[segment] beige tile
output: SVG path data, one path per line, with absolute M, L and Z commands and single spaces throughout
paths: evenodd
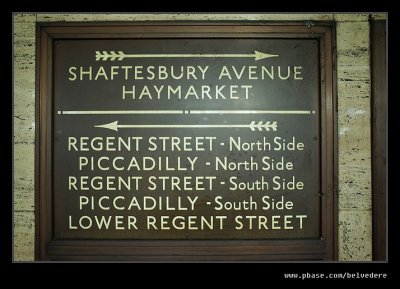
M 33 22 L 15 22 L 13 28 L 13 34 L 14 38 L 30 38 L 35 37 L 35 23 Z
M 368 48 L 369 42 L 369 22 L 351 23 L 344 23 L 337 23 L 337 49 L 342 51 L 359 47 Z
M 35 137 L 35 100 L 34 83 L 30 83 L 30 82 L 20 79 L 17 81 L 15 81 L 15 88 L 13 102 L 14 108 L 13 115 L 14 137 L 14 143 L 26 143 L 33 144 Z
M 338 91 L 339 103 L 344 98 L 370 98 L 370 93 L 371 89 L 370 82 L 368 81 L 338 81 L 338 87 L 337 85 Z
M 28 180 L 27 178 L 23 177 L 19 177 L 17 178 L 13 178 L 15 179 L 14 188 L 14 209 L 16 210 L 29 211 L 34 212 L 35 207 L 34 202 L 34 181 L 32 180 Z
M 19 54 L 14 56 L 14 61 L 15 77 L 19 76 L 19 78 L 23 77 L 28 74 L 34 76 L 35 66 L 35 55 L 30 53 L 22 53 L 24 54 Z M 16 74 L 21 73 L 21 76 Z
M 339 210 L 356 210 L 354 209 L 363 210 L 367 210 L 371 208 L 371 189 L 370 166 L 370 159 L 361 160 L 363 161 L 355 160 L 351 163 L 350 161 L 339 164 Z
M 362 169 L 366 170 L 370 170 L 370 159 L 371 161 L 370 153 L 370 149 L 368 148 L 361 148 L 361 149 L 357 147 L 357 144 L 352 144 L 343 149 L 341 150 L 339 156 L 339 165 L 345 169 L 350 169 L 352 170 L 356 168 L 360 168 L 362 165 Z M 363 144 L 363 146 L 367 146 L 365 145 Z M 366 176 L 362 177 L 365 178 Z
M 371 114 L 369 105 L 370 101 L 369 95 L 370 94 L 366 95 L 367 91 L 364 91 L 364 98 L 359 91 L 358 98 L 356 93 L 353 97 L 343 97 L 339 99 L 338 108 L 339 135 L 339 138 L 343 137 L 343 140 L 349 140 L 359 139 L 363 140 L 370 137 L 369 125 Z
M 34 212 L 15 212 L 14 215 L 14 261 L 33 261 L 34 259 L 35 228 L 34 221 Z
M 371 219 L 372 221 L 371 211 L 354 211 L 339 211 L 339 260 L 344 261 L 372 261 L 372 240 Z
M 288 13 L 282 14 L 261 14 L 257 13 L 251 14 L 236 13 L 226 14 L 170 14 L 96 14 L 38 14 L 37 18 L 39 22 L 62 21 L 138 21 L 163 20 L 167 21 L 182 20 L 202 20 L 206 21 L 213 20 L 288 20 L 294 21 L 299 20 L 333 20 L 333 14 L 292 14 Z
M 32 146 L 35 142 L 35 126 L 36 128 L 35 122 L 28 119 L 25 119 L 23 115 L 21 115 L 15 114 L 13 119 L 14 129 L 14 144 L 32 144 Z
M 369 66 L 369 22 L 337 22 L 337 60 L 338 66 Z
M 13 77 L 14 81 L 13 94 L 13 104 L 14 112 L 13 110 L 14 139 L 17 143 L 21 142 L 30 143 L 34 143 L 35 121 L 35 72 L 33 63 L 25 66 L 20 63 L 18 67 L 14 66 L 14 72 Z
M 388 17 L 387 13 L 376 13 L 372 14 L 372 19 L 377 20 L 384 20 L 388 18 Z
M 14 104 L 19 101 L 29 100 L 30 102 L 34 100 L 34 96 L 31 92 L 35 91 L 35 72 L 34 68 L 34 63 L 25 65 L 24 67 L 21 63 L 19 67 L 14 66 L 14 72 L 13 76 L 14 86 Z
M 14 137 L 14 143 L 34 143 L 35 131 L 36 127 L 35 122 L 35 118 L 34 105 L 29 104 L 25 107 L 16 107 L 14 111 L 13 119 Z
M 14 23 L 18 23 L 35 22 L 36 20 L 36 14 L 32 13 L 31 14 L 27 13 L 14 13 L 13 15 L 13 19 Z
M 371 215 L 370 211 L 371 205 L 371 165 L 370 152 L 371 148 L 370 139 L 370 99 L 369 36 L 369 25 L 366 21 L 366 15 L 335 15 L 335 20 L 346 21 L 357 21 L 355 22 L 337 22 L 338 102 L 339 174 L 339 258 L 343 260 L 362 261 L 371 259 Z
M 27 144 L 21 143 L 14 145 L 14 154 L 13 158 L 14 162 L 14 173 L 13 177 L 14 181 L 14 210 L 29 211 L 34 211 L 34 144 Z
M 34 58 L 35 60 L 35 38 L 33 37 L 17 37 L 15 38 L 14 39 L 14 44 L 13 48 L 14 58 L 17 57 L 23 57 L 24 55 L 28 55 Z
M 333 14 L 310 14 L 306 13 L 304 14 L 290 13 L 287 13 L 283 14 L 243 14 L 241 17 L 242 20 L 263 20 L 270 21 L 268 20 L 274 21 L 272 20 L 285 21 L 295 21 L 316 20 L 314 21 L 320 20 L 318 21 L 325 20 L 333 20 Z M 218 18 L 214 16 L 213 15 L 213 18 L 204 19 L 206 20 L 218 20 Z M 229 14 L 226 19 L 227 20 L 228 20 Z
M 337 75 L 338 81 L 346 82 L 347 81 L 364 81 L 369 82 L 370 78 L 370 69 L 369 65 L 362 65 L 352 66 L 342 65 L 337 68 Z
M 339 97 L 338 104 L 338 126 L 339 150 L 338 154 L 339 170 L 339 209 L 357 209 L 364 210 L 371 208 L 371 160 L 370 156 L 371 152 L 370 133 L 370 107 L 369 90 L 363 92 L 366 97 L 360 97 L 360 91 L 356 95 L 352 90 L 349 94 L 349 89 L 345 87 L 340 88 L 344 90 L 342 93 L 348 96 L 352 95 L 354 97 Z M 351 83 L 357 83 L 360 81 L 345 81 Z
M 35 64 L 35 39 L 34 35 L 30 36 L 18 36 L 14 37 L 13 42 L 14 42 L 13 51 L 14 58 L 13 59 L 13 66 L 16 71 L 14 74 L 14 78 L 20 69 L 23 73 L 30 73 L 34 78 Z
M 370 127 L 370 99 L 368 98 L 357 98 L 343 98 L 339 99 L 338 108 L 339 139 L 340 149 L 345 151 L 350 148 L 353 148 L 355 144 L 359 149 L 364 148 L 369 149 Z M 356 143 L 360 141 L 363 143 Z
M 339 161 L 342 162 L 358 160 L 365 159 L 369 155 L 371 145 L 369 137 L 370 133 L 368 125 L 364 124 L 364 127 L 358 127 L 353 124 L 347 124 L 339 127 L 339 149 L 343 156 L 339 153 Z M 360 121 L 359 123 L 365 123 Z
M 339 51 L 338 49 L 337 54 L 337 60 L 338 66 L 351 66 L 349 65 L 358 66 L 367 66 L 370 60 L 369 49 L 364 47 L 355 47 L 348 49 Z
M 366 22 L 367 20 L 368 22 L 369 14 L 348 13 L 347 13 L 343 13 L 345 14 L 334 14 L 334 17 L 335 21 L 342 22 L 349 22 L 362 21 Z

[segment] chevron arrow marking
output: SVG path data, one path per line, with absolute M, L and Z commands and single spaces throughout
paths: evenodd
M 254 58 L 255 61 L 273 57 L 278 57 L 279 55 L 263 53 L 264 52 L 254 51 L 254 53 L 248 54 L 126 54 L 122 51 L 96 51 L 96 61 L 101 61 L 99 60 L 105 61 L 109 60 L 114 62 L 115 60 L 120 61 L 126 58 L 228 58 L 226 57 L 233 58 Z
M 118 120 L 110 123 L 99 125 L 95 125 L 95 127 L 108 129 L 112 130 L 117 131 L 121 128 L 249 128 L 253 131 L 262 131 L 263 129 L 266 131 L 277 131 L 277 123 L 275 120 L 274 122 L 266 121 L 267 122 L 259 121 L 257 124 L 254 120 L 249 124 L 226 124 L 228 125 L 222 124 L 210 125 L 206 124 L 202 125 L 196 124 L 195 125 L 189 124 L 190 125 L 184 124 L 148 124 L 144 125 L 140 124 L 132 124 L 124 125 L 118 124 Z

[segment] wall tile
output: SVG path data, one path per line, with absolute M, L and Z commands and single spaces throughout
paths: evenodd
M 337 22 L 337 60 L 338 66 L 369 66 L 369 22 Z
M 206 21 L 209 20 L 254 20 L 291 20 L 295 21 L 308 20 L 333 20 L 333 14 L 292 14 L 288 13 L 282 14 L 234 14 L 236 13 L 228 14 L 217 14 L 213 15 L 207 14 L 132 14 L 96 14 L 38 14 L 37 19 L 39 22 L 62 21 L 144 21 L 157 20 L 161 21 L 186 20 L 202 20 Z
M 343 261 L 368 261 L 372 260 L 372 255 L 371 251 L 372 245 L 371 239 L 372 239 L 371 223 L 372 217 L 371 211 L 339 211 L 339 259 Z
M 14 13 L 13 18 L 14 23 L 18 23 L 35 22 L 36 20 L 36 14 L 32 13 L 33 14 L 25 13 Z
M 372 19 L 377 20 L 386 20 L 387 18 L 387 13 L 375 13 L 377 14 L 372 14 Z
M 34 261 L 34 246 L 35 240 L 34 212 L 15 212 L 14 215 L 14 261 Z
M 30 144 L 14 144 L 14 154 L 13 158 L 14 160 L 14 209 L 17 210 L 30 211 L 34 211 L 34 149 L 34 145 Z
M 334 14 L 334 17 L 335 21 L 342 22 L 349 22 L 364 21 L 364 22 L 368 21 L 369 15 L 370 14 L 361 14 L 351 13 L 347 13 L 345 14 Z

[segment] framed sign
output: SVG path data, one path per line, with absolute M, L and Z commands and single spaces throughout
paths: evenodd
M 198 23 L 108 24 L 47 24 L 38 26 L 38 128 L 37 137 L 37 260 L 317 260 L 334 258 L 336 217 L 335 192 L 336 141 L 333 42 L 333 27 L 328 24 L 315 25 L 310 28 L 303 24 L 210 24 Z

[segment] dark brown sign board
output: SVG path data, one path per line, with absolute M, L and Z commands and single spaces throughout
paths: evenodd
M 326 23 L 311 26 L 297 23 L 279 24 L 119 24 L 108 23 L 82 25 L 38 24 L 38 71 L 37 194 L 37 259 L 44 260 L 307 260 L 333 259 L 335 255 L 335 236 L 336 218 L 335 191 L 336 142 L 334 76 L 334 27 Z

